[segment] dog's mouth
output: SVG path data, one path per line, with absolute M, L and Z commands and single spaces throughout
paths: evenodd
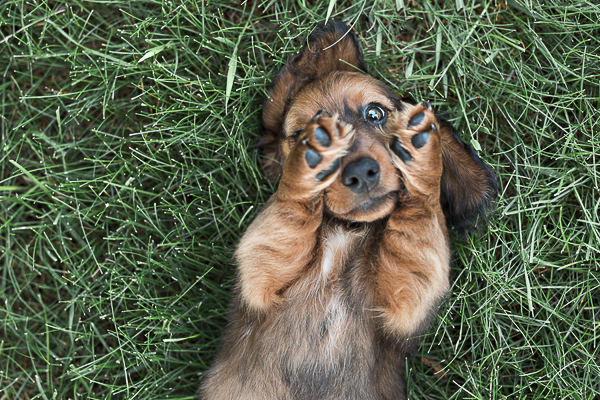
M 327 211 L 339 218 L 352 221 L 361 221 L 368 222 L 387 217 L 396 208 L 399 191 L 393 191 L 377 197 L 370 198 L 349 210 L 345 212 L 337 212 L 328 207 L 326 201 L 325 203 Z
M 369 199 L 353 209 L 349 212 L 361 212 L 366 213 L 371 212 L 380 207 L 387 201 L 394 197 L 398 197 L 398 192 L 391 192 L 384 195 Z

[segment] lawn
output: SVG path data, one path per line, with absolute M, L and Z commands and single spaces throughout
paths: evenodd
M 330 15 L 353 26 L 363 45 L 368 70 L 402 96 L 428 99 L 498 173 L 499 196 L 487 230 L 455 242 L 451 291 L 406 373 L 409 399 L 594 399 L 600 396 L 600 64 L 600 6 L 596 0 L 475 0 L 318 2 L 296 1 L 96 1 L 4 0 L 0 10 L 0 399 L 191 399 L 215 351 L 225 323 L 234 274 L 232 252 L 242 233 L 275 189 L 261 173 L 256 145 L 260 132 L 261 103 L 271 79 L 286 60 L 299 49 L 314 24 Z

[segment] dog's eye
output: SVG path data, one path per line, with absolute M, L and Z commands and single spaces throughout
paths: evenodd
M 303 129 L 299 129 L 295 131 L 294 131 L 293 135 L 290 136 L 286 139 L 290 139 L 293 140 L 294 143 L 298 141 L 299 136 Z
M 385 121 L 387 114 L 385 110 L 382 106 L 376 104 L 372 104 L 367 106 L 364 113 L 364 119 L 368 122 L 379 124 Z

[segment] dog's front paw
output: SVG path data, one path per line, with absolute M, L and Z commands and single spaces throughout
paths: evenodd
M 407 185 L 417 188 L 420 192 L 431 194 L 439 191 L 440 180 L 442 171 L 442 161 L 438 123 L 429 103 L 423 101 L 423 105 L 411 106 L 405 110 L 393 114 L 390 126 L 391 135 L 390 150 L 396 157 L 394 162 L 401 172 Z
M 331 117 L 325 116 L 320 110 L 299 134 L 298 139 L 285 164 L 279 189 L 279 198 L 313 199 L 333 182 L 339 173 L 340 160 L 350 145 L 353 134 L 352 126 L 338 120 L 337 114 Z

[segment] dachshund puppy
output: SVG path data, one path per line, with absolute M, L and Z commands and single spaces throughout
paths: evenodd
M 414 352 L 449 287 L 449 229 L 464 235 L 473 220 L 483 215 L 496 195 L 496 175 L 441 117 L 437 119 L 428 103 L 413 105 L 403 101 L 377 80 L 367 74 L 360 47 L 347 26 L 338 20 L 317 27 L 299 54 L 291 58 L 271 83 L 270 96 L 264 102 L 262 121 L 265 135 L 261 144 L 267 159 L 265 167 L 272 178 L 282 174 L 277 190 L 243 236 L 234 256 L 239 266 L 236 293 L 220 353 L 207 373 L 199 392 L 204 400 L 379 400 L 406 399 L 404 380 L 405 358 Z

